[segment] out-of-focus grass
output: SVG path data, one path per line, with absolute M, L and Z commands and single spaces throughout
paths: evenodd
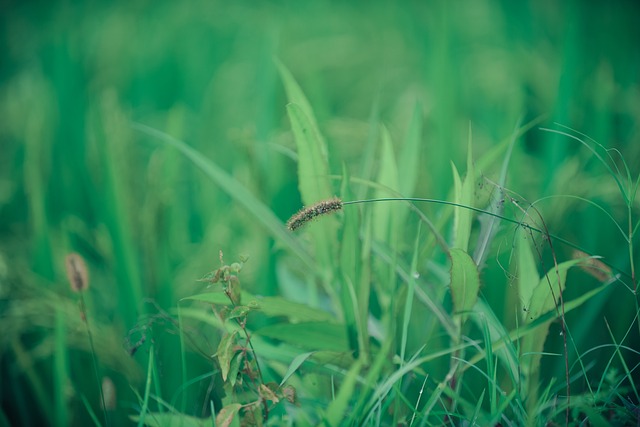
M 311 243 L 295 237 L 288 246 L 274 234 L 275 224 L 255 219 L 258 201 L 283 222 L 305 199 L 298 189 L 296 135 L 287 115 L 287 97 L 274 58 L 284 63 L 305 92 L 327 145 L 329 174 L 352 176 L 350 186 L 323 176 L 335 194 L 375 195 L 358 178 L 396 187 L 406 195 L 453 199 L 452 160 L 464 176 L 470 126 L 476 160 L 510 135 L 516 123 L 546 115 L 545 127 L 559 121 L 622 153 L 634 178 L 640 171 L 640 65 L 638 9 L 634 2 L 517 2 L 485 0 L 462 5 L 444 1 L 345 4 L 334 2 L 141 2 L 29 2 L 4 5 L 0 23 L 0 259 L 2 414 L 13 423 L 85 424 L 92 421 L 82 401 L 86 399 L 100 413 L 98 380 L 92 376 L 88 343 L 75 298 L 65 282 L 62 259 L 70 250 L 82 253 L 91 268 L 91 287 L 85 298 L 102 374 L 115 380 L 119 404 L 111 419 L 115 425 L 141 409 L 129 385 L 143 395 L 150 411 L 166 409 L 156 398 L 183 403 L 179 410 L 196 416 L 209 411 L 206 381 L 184 388 L 185 382 L 214 368 L 193 349 L 212 355 L 220 333 L 211 325 L 187 316 L 179 328 L 174 314 L 179 299 L 205 290 L 194 280 L 218 266 L 218 249 L 228 258 L 249 255 L 241 282 L 255 294 L 283 296 L 342 314 L 364 355 L 369 351 L 366 330 L 378 340 L 381 328 L 407 329 L 400 353 L 410 356 L 431 336 L 435 347 L 450 344 L 432 314 L 422 304 L 405 311 L 401 271 L 409 271 L 415 245 L 417 217 L 400 205 L 376 206 L 345 214 L 339 241 L 321 228 L 335 229 L 335 223 L 313 224 Z M 572 139 L 534 128 L 516 143 L 506 186 L 531 201 L 548 195 L 573 194 L 599 203 L 627 230 L 625 206 L 616 185 L 590 151 Z M 551 232 L 577 244 L 627 273 L 632 271 L 627 242 L 601 211 L 576 199 L 548 199 L 537 204 Z M 602 319 L 606 319 L 619 342 L 638 312 L 624 286 L 613 286 L 566 316 L 576 344 L 569 357 L 613 341 Z M 508 237 L 493 252 L 482 275 L 482 296 L 504 325 L 513 326 L 515 299 L 496 260 L 508 267 Z M 136 131 L 131 123 L 143 123 L 186 142 L 255 198 L 245 202 L 172 148 Z M 446 258 L 432 246 L 416 245 L 434 259 L 417 259 L 418 269 L 437 277 L 433 265 L 445 265 Z M 565 295 L 568 301 L 597 286 L 588 275 L 577 272 Z M 372 349 L 369 385 L 379 380 L 372 372 L 383 371 L 381 350 L 394 344 L 380 339 Z M 448 240 L 450 211 L 423 206 Z M 551 358 L 540 377 L 564 382 L 564 364 Z M 286 364 L 294 356 L 266 341 L 264 357 Z M 431 392 L 450 367 L 438 359 L 425 365 L 437 375 L 426 390 Z M 150 349 L 154 349 L 154 388 L 143 393 Z M 324 377 L 300 379 L 311 396 L 327 384 Z M 445 286 L 426 295 L 449 308 Z M 500 160 L 476 172 L 496 180 Z M 383 414 L 364 395 L 356 407 Z M 327 416 L 332 420 L 345 410 L 338 399 Z M 397 312 L 411 316 L 409 326 L 391 320 Z M 561 352 L 556 332 L 551 334 L 548 349 Z M 326 301 L 336 282 L 351 284 Z M 637 326 L 630 331 L 626 345 L 638 344 Z M 353 367 L 345 383 L 366 374 Z M 571 256 L 567 247 L 557 246 L 561 261 Z M 606 356 L 593 357 L 594 366 L 606 365 Z M 546 257 L 537 270 L 548 271 L 551 262 Z M 417 392 L 415 383 L 395 396 Z M 487 199 L 488 187 L 477 189 L 478 197 Z M 346 306 L 354 290 L 359 304 Z M 313 273 L 300 257 L 316 263 Z M 365 329 L 369 312 L 376 321 Z M 474 374 L 464 374 L 472 388 Z M 342 243 L 356 253 L 341 252 Z M 637 200 L 629 210 L 637 216 Z

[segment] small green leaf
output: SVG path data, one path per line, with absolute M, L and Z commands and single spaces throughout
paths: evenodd
M 229 297 L 235 306 L 240 305 L 241 301 L 241 291 L 240 282 L 237 277 L 233 275 L 229 277 L 227 284 L 226 292 Z
M 221 271 L 222 270 L 218 269 L 217 270 L 210 272 L 206 274 L 200 279 L 197 281 L 202 281 L 206 282 L 217 283 L 218 282 L 220 277 Z
M 238 351 L 232 359 L 229 366 L 228 377 L 232 387 L 236 385 L 238 374 L 242 365 L 244 358 L 244 354 L 242 351 Z
M 242 406 L 241 404 L 237 403 L 232 403 L 224 407 L 223 407 L 216 417 L 216 427 L 229 427 Z
M 450 250 L 451 266 L 451 291 L 454 309 L 454 313 L 464 313 L 472 310 L 477 300 L 480 286 L 480 282 L 477 267 L 471 257 L 463 249 L 454 248 Z M 462 319 L 466 319 L 465 314 Z
M 242 317 L 246 317 L 249 312 L 252 311 L 252 308 L 247 306 L 236 306 L 230 311 L 226 317 L 227 320 Z
M 218 346 L 217 353 L 217 357 L 220 365 L 223 381 L 226 381 L 230 368 L 230 364 L 233 357 L 236 351 L 235 346 L 236 342 L 235 339 L 239 331 L 233 331 L 232 333 L 228 333 L 224 335 L 220 342 Z
M 294 358 L 282 379 L 280 386 L 282 386 L 295 372 L 310 356 L 314 354 L 314 352 L 310 352 L 306 353 L 300 354 Z

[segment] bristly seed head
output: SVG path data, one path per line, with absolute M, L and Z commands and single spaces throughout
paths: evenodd
M 294 231 L 315 218 L 321 215 L 327 214 L 341 210 L 343 206 L 342 200 L 336 197 L 318 202 L 308 207 L 302 209 L 295 214 L 288 220 L 286 225 L 289 230 Z
M 72 291 L 77 292 L 81 292 L 87 289 L 89 285 L 88 269 L 82 256 L 76 253 L 70 253 L 65 258 L 65 266 L 67 275 Z

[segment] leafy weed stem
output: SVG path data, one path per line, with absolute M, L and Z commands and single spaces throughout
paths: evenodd
M 234 319 L 245 335 L 247 343 L 251 352 L 256 365 L 256 369 L 258 374 L 259 381 L 258 390 L 258 395 L 260 396 L 259 386 L 265 384 L 264 379 L 258 358 L 249 333 L 246 328 L 246 317 L 242 321 L 238 318 Z M 264 408 L 264 420 L 267 421 L 269 413 L 268 403 L 266 399 L 261 398 L 262 403 Z M 229 299 L 232 306 L 236 309 L 237 305 L 233 299 L 229 291 L 225 290 L 225 293 Z

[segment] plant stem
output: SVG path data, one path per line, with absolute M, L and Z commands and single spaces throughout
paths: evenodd
M 79 292 L 80 304 L 81 315 L 86 327 L 87 332 L 91 351 L 94 372 L 99 389 L 102 407 L 106 427 L 110 425 L 107 413 L 107 409 L 105 400 L 104 393 L 102 386 L 102 382 L 100 379 L 95 349 L 89 323 L 88 318 L 86 314 L 86 309 L 83 292 Z

